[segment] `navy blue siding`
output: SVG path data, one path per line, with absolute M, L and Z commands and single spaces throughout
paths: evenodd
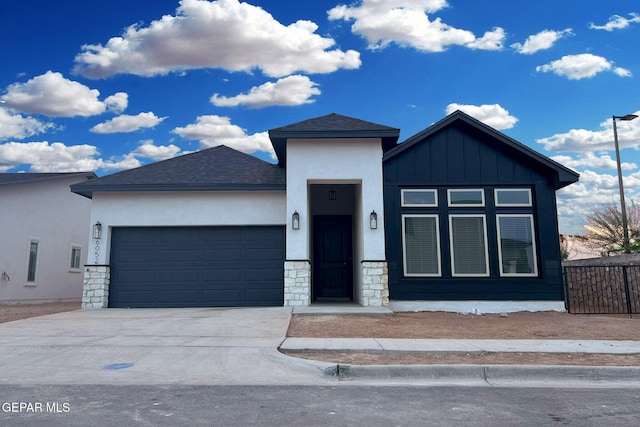
M 451 125 L 384 162 L 384 184 L 386 249 L 389 266 L 389 282 L 390 298 L 397 300 L 562 300 L 563 296 L 553 171 L 471 126 Z M 465 209 L 457 213 L 486 213 L 491 277 L 472 278 L 452 277 L 450 264 L 446 188 L 485 188 L 486 207 L 479 210 Z M 402 213 L 434 213 L 433 209 L 401 208 L 400 193 L 401 188 L 437 188 L 439 192 L 439 206 L 442 264 L 442 277 L 404 277 L 402 261 Z M 499 277 L 498 254 L 495 213 L 533 213 L 537 248 L 538 277 Z M 493 192 L 494 187 L 505 188 L 511 187 L 532 188 L 533 208 L 511 208 L 507 211 L 494 205 Z

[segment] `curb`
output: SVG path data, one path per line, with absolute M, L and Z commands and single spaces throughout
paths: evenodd
M 640 367 L 574 366 L 552 365 L 360 365 L 339 364 L 324 368 L 323 373 L 328 376 L 334 376 L 344 380 L 385 380 L 450 381 L 513 382 L 577 382 L 600 383 L 616 383 L 640 387 Z

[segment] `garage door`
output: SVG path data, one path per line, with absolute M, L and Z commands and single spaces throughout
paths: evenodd
M 111 254 L 111 280 L 109 292 L 109 307 L 205 307 L 228 306 L 283 306 L 284 226 L 248 226 L 243 227 L 174 227 L 116 228 L 112 229 Z

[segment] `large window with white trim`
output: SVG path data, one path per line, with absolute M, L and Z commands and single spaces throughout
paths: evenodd
M 434 214 L 426 214 L 422 215 L 402 215 L 402 224 L 404 267 L 404 276 L 432 277 L 441 276 L 440 234 L 438 220 L 438 216 Z
M 534 224 L 533 215 L 529 214 L 497 214 L 497 229 L 499 252 L 500 276 L 537 276 L 536 245 L 534 234 Z
M 449 223 L 452 276 L 469 276 L 478 277 L 489 276 L 489 266 L 487 240 L 486 215 L 482 214 L 451 214 L 449 217 Z

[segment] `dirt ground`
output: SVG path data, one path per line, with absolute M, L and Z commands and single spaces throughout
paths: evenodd
M 77 310 L 81 308 L 81 302 L 54 302 L 53 303 L 31 304 L 0 305 L 0 323 L 4 323 L 17 320 L 63 312 Z
M 438 312 L 422 312 L 418 313 L 396 313 L 389 315 L 293 315 L 287 336 L 293 337 L 346 338 L 473 339 L 556 339 L 579 340 L 640 340 L 640 317 L 596 315 L 576 315 L 554 312 L 523 312 L 499 315 L 466 315 Z M 640 366 L 640 355 L 516 353 L 367 353 L 320 352 L 291 354 L 299 357 L 338 363 L 355 364 L 532 364 L 622 366 Z
M 555 339 L 640 340 L 640 317 L 591 315 L 573 315 L 565 313 L 547 312 L 531 313 L 525 312 L 506 315 L 465 315 L 437 312 L 397 313 L 389 315 L 293 315 L 287 336 L 294 337 L 349 338 L 399 338 L 510 339 Z M 548 364 L 565 365 L 640 366 L 640 355 L 512 353 L 394 353 L 388 354 L 374 353 L 320 352 L 292 354 L 292 356 L 344 364 Z M 80 303 L 59 303 L 0 305 L 0 323 L 80 309 Z

